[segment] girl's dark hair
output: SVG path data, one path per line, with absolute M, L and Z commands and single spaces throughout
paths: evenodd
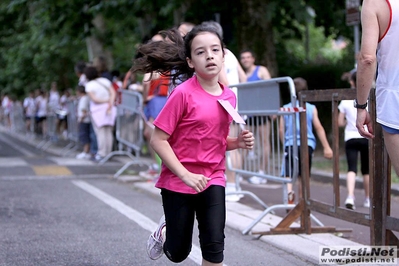
M 93 80 L 99 77 L 98 71 L 97 71 L 96 67 L 92 66 L 89 66 L 84 69 L 84 73 L 86 77 L 89 81 Z
M 138 55 L 133 61 L 132 72 L 151 73 L 156 71 L 166 76 L 170 76 L 174 84 L 176 79 L 181 79 L 183 75 L 187 79 L 193 76 L 194 72 L 194 69 L 190 68 L 185 58 L 191 58 L 191 45 L 194 38 L 199 34 L 203 32 L 209 32 L 214 34 L 219 38 L 221 46 L 223 47 L 222 39 L 215 28 L 201 24 L 194 27 L 183 39 L 177 29 L 172 29 L 158 32 L 165 37 L 165 41 L 153 42 L 149 42 L 140 46 L 137 51 Z
M 80 85 L 79 84 L 76 88 L 76 91 L 81 93 L 86 94 L 85 87 Z

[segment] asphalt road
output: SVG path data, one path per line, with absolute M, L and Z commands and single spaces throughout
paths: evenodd
M 128 183 L 119 182 L 111 177 L 122 164 L 114 161 L 108 162 L 103 166 L 99 166 L 89 161 L 84 162 L 70 158 L 65 158 L 41 151 L 0 132 L 0 266 L 51 265 L 91 265 L 95 266 L 110 265 L 175 265 L 163 257 L 155 262 L 148 258 L 145 249 L 147 238 L 156 225 L 162 212 L 160 198 L 146 192 L 135 189 Z M 238 231 L 226 227 L 225 265 L 315 265 L 295 255 L 261 241 L 255 240 L 252 236 L 244 236 Z M 194 232 L 192 255 L 180 265 L 200 265 L 200 255 L 198 245 L 197 232 Z

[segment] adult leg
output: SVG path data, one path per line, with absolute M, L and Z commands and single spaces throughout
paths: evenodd
M 90 154 L 93 156 L 97 153 L 98 149 L 96 134 L 94 130 L 94 126 L 93 123 L 90 123 Z
M 347 196 L 351 198 L 354 198 L 355 181 L 357 172 L 357 161 L 359 149 L 358 144 L 355 139 L 352 139 L 345 142 L 345 148 L 348 168 L 346 184 L 347 182 L 347 191 L 348 195 Z
M 106 134 L 105 127 L 101 127 L 99 128 L 94 122 L 93 124 L 93 128 L 96 135 L 97 141 L 97 145 L 98 149 L 97 154 L 102 157 L 104 157 L 107 155 L 106 152 L 106 140 L 107 136 Z
M 383 134 L 386 148 L 390 158 L 393 166 L 397 175 L 399 175 L 399 134 L 391 134 L 383 130 Z
M 105 156 L 112 152 L 114 138 L 113 135 L 113 127 L 111 126 L 105 126 L 104 129 L 106 137 L 105 140 Z

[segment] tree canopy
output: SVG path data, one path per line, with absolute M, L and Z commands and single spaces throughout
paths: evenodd
M 0 2 L 0 90 L 20 97 L 30 90 L 38 88 L 47 89 L 52 81 L 56 81 L 61 89 L 72 88 L 76 85 L 77 78 L 73 70 L 74 64 L 80 60 L 89 61 L 96 55 L 106 55 L 111 69 L 118 69 L 122 72 L 129 71 L 138 45 L 147 40 L 158 31 L 176 26 L 183 21 L 189 21 L 196 24 L 206 20 L 218 20 L 224 29 L 225 44 L 237 55 L 243 49 L 250 49 L 255 52 L 258 64 L 266 65 L 273 76 L 286 75 L 306 64 L 319 60 L 335 63 L 327 57 L 335 56 L 322 51 L 331 40 L 342 36 L 348 40 L 352 40 L 352 28 L 345 26 L 345 1 L 289 0 L 234 0 L 230 1 L 192 0 L 157 0 L 151 1 L 133 0 L 4 0 Z M 342 60 L 353 64 L 353 57 L 346 55 Z M 309 42 L 309 50 L 304 46 L 308 37 L 316 39 Z M 309 10 L 314 10 L 314 18 Z M 308 31 L 310 36 L 305 36 Z

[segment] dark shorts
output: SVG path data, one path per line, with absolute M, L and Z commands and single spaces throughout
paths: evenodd
M 151 118 L 155 119 L 158 115 L 164 106 L 167 100 L 167 96 L 156 96 L 147 102 L 144 108 L 144 112 L 147 119 L 148 120 Z
M 351 139 L 345 142 L 345 148 L 347 160 L 348 167 L 348 171 L 351 171 L 357 173 L 357 163 L 358 155 L 360 152 L 361 167 L 361 171 L 363 175 L 365 175 L 369 174 L 369 154 L 368 149 L 369 147 L 368 142 L 369 144 L 368 139 L 362 138 L 359 138 L 355 139 Z
M 44 117 L 35 117 L 37 123 L 38 123 L 42 122 L 46 120 L 46 116 L 42 116 Z
M 298 176 L 301 176 L 301 160 L 300 147 L 298 147 L 298 156 L 297 158 L 293 156 L 293 148 L 294 147 L 290 146 L 289 147 L 285 147 L 284 158 L 284 166 L 282 172 L 282 176 L 285 177 L 292 177 L 294 162 L 293 160 L 296 159 L 298 160 Z M 313 148 L 308 146 L 308 151 L 309 159 L 308 157 L 309 163 L 309 171 L 310 173 L 312 163 L 313 153 Z
M 79 123 L 79 140 L 81 144 L 85 145 L 90 143 L 90 123 Z
M 384 131 L 388 132 L 386 133 L 395 134 L 399 134 L 399 130 L 394 128 L 389 127 L 381 124 L 382 127 Z
M 173 262 L 177 263 L 181 262 L 187 258 L 191 251 L 193 230 L 195 217 L 197 218 L 199 231 L 199 239 L 203 258 L 208 261 L 214 263 L 219 263 L 223 261 L 224 257 L 224 233 L 226 217 L 225 196 L 225 188 L 217 185 L 212 185 L 202 192 L 197 194 L 186 194 L 174 192 L 164 189 L 161 192 L 166 222 L 166 241 L 164 245 L 164 251 L 166 256 Z

